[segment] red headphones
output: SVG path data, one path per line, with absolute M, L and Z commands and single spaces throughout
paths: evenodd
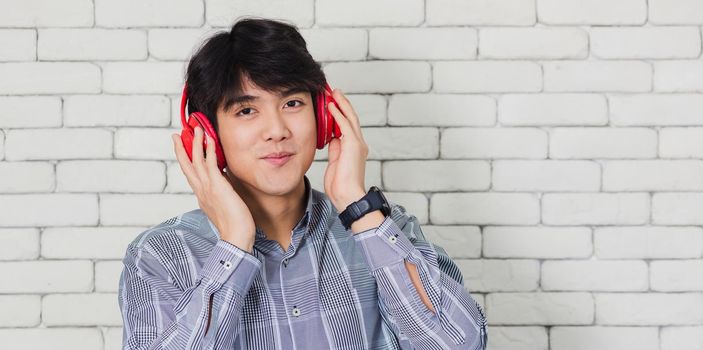
M 215 150 L 218 168 L 223 171 L 227 164 L 222 147 L 218 138 L 217 134 L 206 116 L 200 112 L 192 112 L 186 122 L 187 84 L 183 88 L 181 103 L 181 120 L 183 127 L 181 134 L 181 139 L 189 159 L 192 161 L 192 145 L 194 137 L 194 130 L 195 126 L 200 126 L 206 135 L 210 135 L 213 139 L 215 143 Z M 339 106 L 332 96 L 332 90 L 329 85 L 325 82 L 324 90 L 316 95 L 316 109 L 315 113 L 317 125 L 317 149 L 322 149 L 330 142 L 332 138 L 338 138 L 342 135 L 339 127 L 330 111 L 328 109 L 328 103 L 332 101 L 339 110 Z M 207 148 L 207 138 L 203 137 L 203 149 Z

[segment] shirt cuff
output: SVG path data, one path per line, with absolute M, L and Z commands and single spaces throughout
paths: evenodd
M 260 271 L 262 263 L 255 256 L 224 240 L 219 239 L 208 258 L 204 263 L 202 272 L 204 277 L 216 282 L 221 285 L 226 283 L 241 295 L 245 295 L 248 291 L 253 281 Z
M 364 253 L 364 256 L 370 270 L 374 271 L 380 268 L 403 262 L 410 253 L 415 248 L 411 242 L 398 226 L 396 222 L 388 215 L 379 227 L 360 232 L 352 236 Z

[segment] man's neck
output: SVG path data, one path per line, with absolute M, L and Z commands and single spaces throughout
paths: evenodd
M 250 210 L 256 225 L 265 235 L 267 239 L 278 241 L 281 245 L 284 251 L 288 248 L 291 238 L 291 232 L 295 226 L 305 213 L 307 200 L 304 178 L 303 177 L 299 183 L 290 193 L 283 196 L 271 196 L 250 187 L 240 188 L 235 187 L 235 189 Z M 240 180 L 235 183 L 241 184 Z

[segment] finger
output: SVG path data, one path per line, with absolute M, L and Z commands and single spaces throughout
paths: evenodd
M 350 122 L 356 130 L 360 130 L 360 122 L 358 116 L 354 110 L 350 102 L 345 95 L 343 95 L 342 91 L 336 88 L 333 92 L 333 96 L 343 114 Z
M 205 158 L 207 168 L 213 175 L 215 171 L 216 172 L 220 172 L 217 166 L 217 159 L 215 149 L 215 141 L 211 136 L 207 135 L 206 160 Z
M 181 139 L 178 134 L 172 134 L 172 139 L 174 143 L 174 147 L 176 155 L 177 160 L 182 171 L 186 177 L 186 179 L 194 192 L 199 184 L 197 181 L 197 176 L 190 160 L 184 147 Z
M 202 181 L 206 179 L 207 175 L 206 170 L 204 165 L 203 140 L 204 133 L 202 128 L 196 125 L 195 129 L 195 133 L 193 141 L 192 155 L 193 161 L 193 166 L 197 175 L 199 180 Z
M 328 107 L 329 107 L 330 112 L 338 125 L 339 125 L 341 132 L 343 136 L 348 135 L 358 136 L 355 130 L 353 130 L 353 127 L 350 122 L 341 112 L 335 105 L 334 103 L 330 102 Z

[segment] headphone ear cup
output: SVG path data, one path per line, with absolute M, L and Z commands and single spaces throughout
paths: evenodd
M 326 143 L 327 126 L 326 105 L 325 93 L 326 92 L 322 91 L 317 94 L 316 99 L 316 112 L 315 110 L 317 133 L 317 141 L 316 145 L 317 149 L 323 149 Z
M 195 112 L 190 114 L 187 123 L 187 127 L 184 126 L 181 134 L 181 138 L 184 144 L 185 150 L 192 162 L 192 147 L 194 136 L 194 128 L 199 125 L 203 130 L 205 134 L 213 138 L 214 142 L 214 145 L 208 145 L 215 147 L 215 152 L 217 160 L 218 170 L 223 171 L 227 164 L 221 145 L 217 136 L 217 134 L 207 118 L 202 112 Z M 203 137 L 203 150 L 205 150 L 208 146 L 206 137 Z
M 332 95 L 332 91 L 329 85 L 326 83 L 323 91 L 320 92 L 317 97 L 317 113 L 316 111 L 318 132 L 317 139 L 317 148 L 322 149 L 330 142 L 332 138 L 338 138 L 342 135 L 341 131 L 328 106 L 329 102 L 333 102 L 338 109 L 339 107 Z

